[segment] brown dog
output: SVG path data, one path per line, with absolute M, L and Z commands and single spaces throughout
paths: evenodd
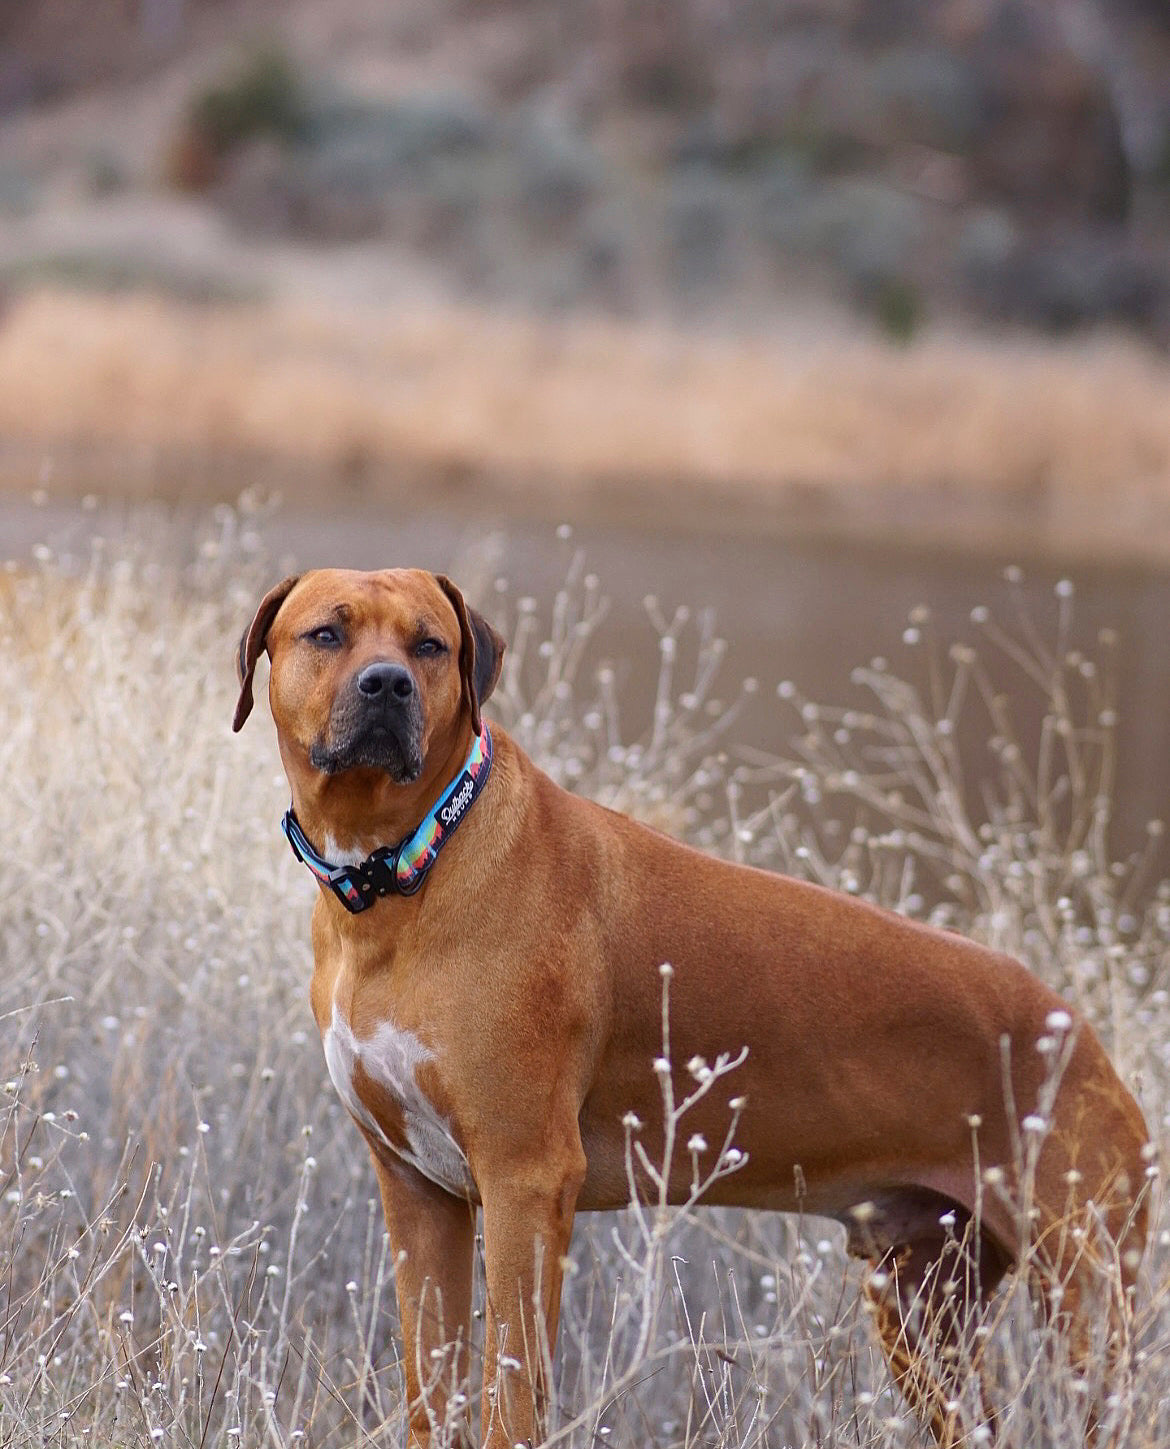
M 749 1048 L 735 1075 L 737 1170 L 718 1175 L 705 1202 L 823 1214 L 847 1225 L 850 1249 L 879 1269 L 866 1286 L 894 1377 L 943 1444 L 960 1436 L 945 1373 L 924 1367 L 921 1336 L 944 1348 L 1024 1250 L 1063 1283 L 1060 1307 L 1074 1356 L 1087 1353 L 1090 1266 L 1116 1251 L 1112 1350 L 1124 1341 L 1127 1302 L 1145 1237 L 1146 1124 L 1092 1031 L 1020 965 L 983 947 L 810 884 L 718 861 L 555 786 L 501 729 L 481 732 L 480 709 L 498 678 L 504 644 L 448 580 L 421 571 L 319 571 L 283 581 L 264 598 L 240 646 L 239 730 L 251 709 L 253 669 L 265 648 L 271 657 L 270 702 L 296 813 L 290 840 L 323 882 L 311 923 L 316 965 L 310 992 L 331 1075 L 373 1154 L 396 1264 L 413 1443 L 427 1443 L 469 1339 L 475 1211 L 482 1206 L 488 1302 L 482 1426 L 491 1449 L 539 1438 L 545 1357 L 537 1346 L 555 1339 L 563 1265 L 575 1211 L 622 1207 L 628 1200 L 625 1115 L 636 1113 L 651 1162 L 663 1149 L 661 963 L 672 963 L 670 1032 L 675 1063 Z M 725 1096 L 710 1091 L 687 1120 L 687 1131 L 723 1143 L 731 1110 Z M 1068 1057 L 1054 1105 L 1038 1106 L 1049 1063 L 1036 1042 L 1056 1034 Z M 688 1198 L 694 1164 L 677 1152 L 669 1180 L 671 1201 Z

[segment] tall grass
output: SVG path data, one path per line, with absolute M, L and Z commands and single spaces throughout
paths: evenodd
M 307 1005 L 309 885 L 275 828 L 287 796 L 264 711 L 234 740 L 232 647 L 271 570 L 249 515 L 221 510 L 195 556 L 122 542 L 69 569 L 46 549 L 33 567 L 0 575 L 0 816 L 4 845 L 0 916 L 0 1441 L 7 1445 L 393 1445 L 405 1436 L 392 1272 L 366 1154 L 328 1083 Z M 1159 1144 L 1168 1128 L 1170 895 L 1108 849 L 1113 711 L 1106 659 L 1072 649 L 1070 591 L 1062 587 L 1055 630 L 1043 632 L 1015 609 L 1012 587 L 973 617 L 971 644 L 937 638 L 924 614 L 906 626 L 921 663 L 907 679 L 877 660 L 856 675 L 869 703 L 833 710 L 782 684 L 777 710 L 794 710 L 789 760 L 735 747 L 735 711 L 714 698 L 722 649 L 710 623 L 651 609 L 644 667 L 660 672 L 651 724 L 634 737 L 594 640 L 603 587 L 570 552 L 565 585 L 550 609 L 488 589 L 480 601 L 512 642 L 493 712 L 559 780 L 726 854 L 798 872 L 959 928 L 1019 954 L 1090 1014 L 1140 1095 Z M 654 1205 L 578 1222 L 558 1352 L 552 1442 L 567 1445 L 906 1447 L 923 1439 L 890 1383 L 836 1228 L 780 1215 L 659 1210 Z M 1018 1289 L 1003 1296 L 981 1327 L 1004 1415 L 1000 1442 L 1025 1449 L 1081 1443 L 1087 1394 Z M 1170 1224 L 1158 1198 L 1141 1295 L 1134 1364 L 1106 1415 L 1133 1447 L 1170 1442 Z M 992 722 L 992 768 L 963 757 L 961 721 L 974 709 Z M 1012 722 L 1026 704 L 1044 717 L 1033 744 Z M 687 1143 L 685 1112 L 678 1103 L 677 1151 Z

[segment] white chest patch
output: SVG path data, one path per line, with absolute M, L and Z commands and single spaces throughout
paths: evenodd
M 416 1082 L 417 1067 L 435 1057 L 416 1035 L 384 1020 L 371 1038 L 359 1041 L 334 1002 L 331 1024 L 322 1037 L 329 1075 L 346 1108 L 374 1137 L 436 1184 L 461 1197 L 474 1190 L 469 1164 L 449 1127 Z M 366 1076 L 392 1098 L 401 1110 L 406 1146 L 392 1144 L 369 1109 L 358 1096 L 353 1079 L 355 1067 L 359 1061 Z
M 342 849 L 330 834 L 326 834 L 323 847 L 323 856 L 330 863 L 336 865 L 358 865 L 364 862 L 368 853 L 355 848 L 347 849 Z

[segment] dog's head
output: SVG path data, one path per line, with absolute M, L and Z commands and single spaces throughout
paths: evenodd
M 467 713 L 474 733 L 480 730 L 480 708 L 496 687 L 505 644 L 482 616 L 467 606 L 459 589 L 448 578 L 418 570 L 351 571 L 329 569 L 286 578 L 265 595 L 241 640 L 236 661 L 241 687 L 232 729 L 239 731 L 251 711 L 253 674 L 259 657 L 266 650 L 271 662 L 269 692 L 272 712 L 282 743 L 295 745 L 314 770 L 333 776 L 354 768 L 378 769 L 399 784 L 411 784 L 423 774 L 430 743 Z

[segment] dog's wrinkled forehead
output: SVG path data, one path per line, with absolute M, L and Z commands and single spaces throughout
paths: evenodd
M 423 634 L 437 634 L 454 648 L 459 641 L 459 623 L 452 605 L 432 575 L 422 570 L 394 569 L 369 572 L 339 569 L 317 570 L 303 576 L 284 603 L 270 636 L 273 647 L 312 629 L 335 623 L 343 625 L 348 639 L 354 644 L 382 642 L 406 644 Z
M 240 688 L 232 729 L 238 732 L 251 713 L 254 668 L 265 651 L 273 664 L 269 696 L 292 694 L 310 681 L 338 683 L 338 668 L 350 671 L 380 657 L 393 659 L 396 654 L 417 656 L 431 689 L 439 678 L 448 679 L 454 663 L 475 732 L 481 728 L 480 706 L 491 696 L 500 675 L 506 643 L 477 611 L 468 607 L 459 588 L 445 576 L 414 569 L 393 569 L 367 573 L 329 568 L 286 578 L 265 594 L 238 648 L 236 659 Z

